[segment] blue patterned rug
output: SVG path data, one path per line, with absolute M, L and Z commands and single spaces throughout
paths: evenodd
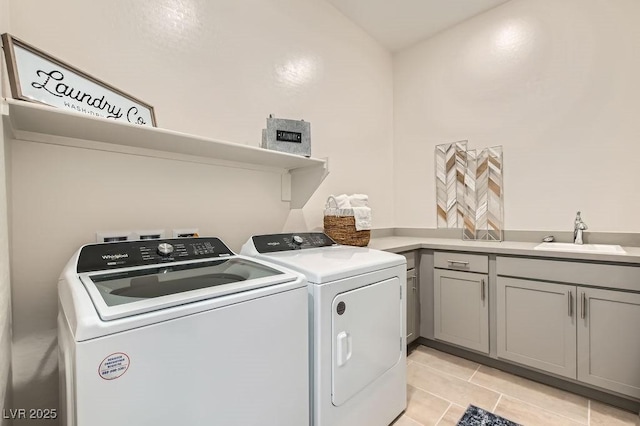
M 463 416 L 456 425 L 461 426 L 522 426 L 516 423 L 477 407 L 473 405 L 469 405 Z

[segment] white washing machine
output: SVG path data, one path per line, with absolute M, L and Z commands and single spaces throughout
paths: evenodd
M 174 425 L 298 426 L 309 424 L 308 331 L 308 296 L 306 282 L 302 275 L 278 266 L 236 255 L 217 238 L 193 238 L 84 245 L 72 258 L 60 277 L 58 328 L 62 426 L 165 426 Z
M 406 297 L 406 260 L 403 256 L 366 248 L 337 245 L 324 233 L 299 233 L 253 236 L 241 249 L 242 254 L 281 265 L 305 274 L 309 285 L 310 305 L 312 424 L 316 426 L 388 426 L 406 407 Z

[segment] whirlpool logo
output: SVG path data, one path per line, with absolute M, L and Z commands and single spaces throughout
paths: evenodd
M 128 254 L 124 253 L 126 254 L 110 254 L 102 255 L 102 257 L 104 260 L 108 260 L 112 261 L 124 258 L 128 258 Z

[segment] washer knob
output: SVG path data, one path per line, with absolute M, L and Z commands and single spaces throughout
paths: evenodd
M 293 241 L 295 244 L 299 246 L 303 244 L 304 241 L 303 238 L 297 235 L 296 235 L 294 236 L 293 237 Z
M 167 243 L 163 243 L 159 244 L 157 249 L 157 253 L 162 256 L 168 256 L 174 251 L 174 247 L 171 244 Z

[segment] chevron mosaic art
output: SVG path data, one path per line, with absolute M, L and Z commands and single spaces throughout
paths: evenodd
M 438 228 L 462 228 L 462 239 L 501 241 L 503 228 L 503 151 L 501 146 L 483 149 L 479 151 L 467 149 L 467 140 L 449 144 L 439 145 L 435 149 L 437 220 Z
M 438 228 L 458 228 L 462 226 L 464 211 L 464 206 L 463 202 L 464 196 L 464 175 L 466 167 L 466 163 L 467 141 L 462 141 L 449 144 L 436 146 L 435 160 L 436 164 L 437 220 Z
M 466 168 L 464 178 L 464 197 L 463 201 L 464 209 L 462 229 L 463 229 L 463 239 L 476 239 L 477 228 L 478 192 L 477 182 L 482 186 L 482 182 L 478 182 L 477 177 L 478 158 L 476 150 L 471 150 L 466 152 Z

